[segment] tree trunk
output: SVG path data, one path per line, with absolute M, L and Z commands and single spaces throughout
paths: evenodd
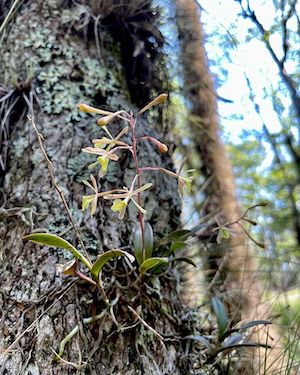
M 204 35 L 196 2 L 192 0 L 176 0 L 176 17 L 181 44 L 183 71 L 185 83 L 185 95 L 191 104 L 190 117 L 190 126 L 194 144 L 201 161 L 201 169 L 205 178 L 211 180 L 206 190 L 209 201 L 206 213 L 217 214 L 218 222 L 222 225 L 233 222 L 241 217 L 241 211 L 236 197 L 235 190 L 234 178 L 231 164 L 219 136 L 219 125 L 216 96 L 204 48 Z M 261 295 L 262 291 L 257 272 L 258 268 L 251 256 L 249 248 L 245 243 L 246 237 L 237 224 L 229 226 L 236 233 L 227 241 L 223 240 L 221 245 L 213 245 L 214 252 L 208 255 L 208 266 L 212 272 L 209 277 L 209 292 L 219 295 L 227 306 L 233 325 L 242 319 L 255 319 L 269 318 L 271 311 L 269 303 L 262 302 Z M 278 360 L 282 360 L 281 349 L 277 341 L 281 335 L 273 325 L 270 330 L 275 348 L 273 356 L 268 354 L 267 365 L 278 366 Z M 260 333 L 261 342 L 271 341 L 265 334 Z
M 206 209 L 206 213 L 215 213 L 218 217 L 220 224 L 230 223 L 242 215 L 237 201 L 232 167 L 223 145 L 220 140 L 217 110 L 216 97 L 211 76 L 208 69 L 207 60 L 203 44 L 204 37 L 199 19 L 198 8 L 193 0 L 176 0 L 177 10 L 177 21 L 182 51 L 182 58 L 185 81 L 185 92 L 191 104 L 191 113 L 193 120 L 189 122 L 196 150 L 201 160 L 201 170 L 205 179 L 211 179 L 206 191 L 208 196 L 209 202 Z M 231 291 L 231 298 L 234 291 L 233 304 L 234 311 L 239 310 L 249 302 L 248 294 L 241 296 L 241 288 L 242 276 L 245 265 L 245 261 L 248 257 L 245 245 L 245 237 L 237 225 L 233 228 L 238 234 L 230 237 L 229 244 L 232 251 L 224 250 L 226 246 L 216 246 L 221 255 L 214 257 L 217 263 L 224 260 L 226 254 L 226 261 L 222 266 L 223 272 L 219 275 L 227 278 L 228 287 Z M 224 287 L 225 280 L 221 277 L 217 282 L 218 287 Z M 217 272 L 219 264 L 215 264 L 214 273 Z M 210 266 L 214 265 L 211 257 Z
M 84 191 L 81 181 L 89 178 L 88 166 L 92 159 L 80 152 L 82 147 L 89 145 L 92 139 L 103 135 L 92 118 L 78 113 L 76 105 L 79 101 L 111 110 L 120 108 L 135 109 L 129 98 L 134 96 L 129 91 L 122 62 L 125 58 L 123 40 L 118 44 L 104 27 L 100 29 L 100 42 L 95 45 L 94 38 L 96 4 L 75 6 L 66 2 L 37 0 L 24 3 L 8 26 L 5 43 L 2 47 L 0 72 L 1 86 L 8 88 L 1 114 L 6 115 L 5 127 L 7 156 L 5 169 L 2 173 L 2 202 L 0 227 L 1 265 L 0 283 L 1 331 L 0 338 L 2 374 L 71 374 L 75 373 L 94 374 L 186 374 L 190 365 L 180 360 L 182 349 L 181 341 L 168 340 L 162 341 L 133 315 L 128 306 L 133 307 L 147 323 L 165 337 L 181 336 L 188 333 L 180 318 L 184 311 L 179 298 L 173 270 L 166 275 L 142 282 L 138 281 L 132 289 L 127 290 L 126 265 L 123 261 L 111 262 L 104 275 L 104 286 L 110 301 L 118 300 L 113 310 L 117 325 L 98 292 L 89 284 L 58 274 L 56 265 L 70 259 L 69 254 L 62 250 L 25 244 L 21 240 L 23 235 L 33 230 L 55 232 L 76 245 L 76 239 L 56 191 L 50 186 L 49 175 L 30 122 L 21 114 L 26 106 L 23 95 L 34 95 L 37 127 L 45 139 L 45 147 L 54 165 L 55 178 L 62 188 L 89 254 L 93 260 L 106 250 L 130 245 L 130 236 L 137 217 L 135 209 L 129 210 L 129 220 L 119 221 L 110 208 L 111 204 L 101 201 L 94 219 L 81 211 L 80 201 Z M 151 181 L 155 188 L 146 193 L 147 218 L 154 228 L 155 237 L 177 229 L 180 210 L 176 180 L 150 172 L 142 175 L 146 182 Z M 135 175 L 134 166 L 129 157 L 123 155 L 119 164 L 115 164 L 101 183 L 101 190 L 127 185 Z M 158 155 L 152 146 L 147 145 L 139 155 L 140 163 L 172 168 L 170 157 Z M 78 333 L 67 343 L 63 357 L 66 362 L 52 360 L 62 340 L 79 323 Z M 150 100 L 151 86 L 142 98 L 136 94 L 139 88 L 147 85 L 139 79 L 134 88 L 135 96 L 145 103 Z M 105 311 L 103 318 L 88 324 L 83 324 L 83 318 L 97 315 Z M 142 134 L 151 125 L 141 122 L 138 131 Z M 115 134 L 120 127 L 116 122 L 110 129 Z M 162 124 L 151 129 L 157 137 Z M 146 51 L 142 51 L 138 57 L 145 62 Z M 149 27 L 143 34 L 148 45 Z M 118 36 L 117 28 L 121 25 L 114 24 L 114 37 Z M 108 26 L 115 17 L 110 12 Z M 9 104 L 17 102 L 9 112 Z M 124 29 L 118 31 L 124 39 Z M 131 329 L 122 329 L 133 324 Z M 90 42 L 84 41 L 85 34 Z M 13 343 L 11 350 L 5 351 Z M 105 7 L 100 11 L 108 12 Z M 31 324 L 32 329 L 25 331 Z

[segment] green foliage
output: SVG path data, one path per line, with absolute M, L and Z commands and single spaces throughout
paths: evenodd
M 128 252 L 117 249 L 113 250 L 110 250 L 100 255 L 93 265 L 91 271 L 91 273 L 93 277 L 96 281 L 98 281 L 100 273 L 107 262 L 114 258 L 117 258 L 121 256 L 126 256 L 132 264 L 135 260 L 135 258 L 130 254 Z
M 177 178 L 178 184 L 181 189 L 187 184 L 191 184 L 191 176 L 186 182 L 181 173 L 182 166 L 178 173 L 159 167 L 139 167 L 137 148 L 140 139 L 136 137 L 135 128 L 140 115 L 154 106 L 166 101 L 167 95 L 161 94 L 140 110 L 135 118 L 133 114 L 124 110 L 112 112 L 92 107 L 83 103 L 78 104 L 79 110 L 85 113 L 105 115 L 96 122 L 105 132 L 109 136 L 92 140 L 93 147 L 86 147 L 81 151 L 93 155 L 97 155 L 97 164 L 99 157 L 101 166 L 99 174 L 100 179 L 107 173 L 108 161 L 119 161 L 118 151 L 129 151 L 135 163 L 136 173 L 129 188 L 125 187 L 99 192 L 97 180 L 91 173 L 90 178 L 91 182 L 84 180 L 83 183 L 94 193 L 82 197 L 82 211 L 89 209 L 92 217 L 96 212 L 99 199 L 113 200 L 111 210 L 118 213 L 119 220 L 124 220 L 128 203 L 132 202 L 139 212 L 139 223 L 133 234 L 133 248 L 135 256 L 120 249 L 109 250 L 99 256 L 93 264 L 71 244 L 62 238 L 53 234 L 43 233 L 34 233 L 24 236 L 22 240 L 34 242 L 38 244 L 63 248 L 69 251 L 89 269 L 92 279 L 80 272 L 74 260 L 61 267 L 62 272 L 69 275 L 78 276 L 92 284 L 98 285 L 103 295 L 105 302 L 109 303 L 101 283 L 101 272 L 106 263 L 112 259 L 124 256 L 132 263 L 136 261 L 139 266 L 139 272 L 141 277 L 151 270 L 156 272 L 169 263 L 169 259 L 165 257 L 152 257 L 154 245 L 153 232 L 151 225 L 143 220 L 146 211 L 141 205 L 141 193 L 152 187 L 152 183 L 141 184 L 141 175 L 144 170 L 159 171 Z M 120 119 L 129 123 L 132 139 L 131 145 L 123 141 L 122 137 L 127 135 L 129 127 L 125 127 L 114 137 L 107 127 L 114 119 Z M 184 240 L 191 236 L 192 232 L 185 230 L 179 230 L 171 233 L 159 242 L 158 247 L 169 244 L 173 241 L 179 240 L 181 248 Z M 158 140 L 150 136 L 144 136 L 143 138 L 153 143 L 160 153 L 168 152 L 168 147 Z M 52 81 L 45 80 L 47 91 L 51 92 L 51 84 L 59 84 L 60 80 L 52 73 Z M 174 262 L 184 261 L 195 266 L 192 260 L 185 258 L 174 258 Z M 33 121 L 34 126 L 41 144 L 42 139 Z M 63 200 L 68 216 L 71 214 L 64 200 Z M 48 168 L 52 168 L 48 157 L 46 157 Z M 81 245 L 85 248 L 78 233 Z M 46 155 L 46 151 L 42 148 L 43 154 Z M 102 168 L 105 161 L 105 170 Z M 56 185 L 57 191 L 61 189 Z M 95 81 L 90 83 L 95 86 Z M 171 253 L 176 250 L 172 249 Z
M 266 156 L 259 141 L 253 140 L 252 134 L 244 134 L 244 138 L 240 144 L 231 144 L 229 148 L 234 166 L 235 175 L 237 179 L 238 189 L 240 199 L 243 203 L 244 207 L 247 207 L 257 200 L 268 199 L 268 205 L 262 210 L 256 211 L 256 215 L 251 214 L 249 218 L 259 223 L 264 224 L 258 226 L 253 230 L 260 239 L 265 238 L 267 245 L 267 253 L 260 254 L 261 264 L 267 271 L 271 266 L 284 271 L 283 274 L 279 272 L 268 274 L 272 278 L 271 282 L 279 287 L 288 282 L 287 266 L 291 275 L 289 280 L 293 280 L 292 274 L 296 271 L 293 258 L 299 251 L 299 246 L 296 241 L 294 231 L 294 221 L 295 217 L 293 207 L 287 182 L 293 184 L 297 182 L 297 175 L 295 169 L 291 163 L 284 163 L 285 173 L 280 168 L 272 166 L 273 164 L 262 167 L 262 161 Z M 299 192 L 296 189 L 293 195 L 297 199 Z
M 60 237 L 56 235 L 47 233 L 34 233 L 27 235 L 22 238 L 24 241 L 28 241 L 47 246 L 52 247 L 56 247 L 65 249 L 69 251 L 79 260 L 90 269 L 91 271 L 92 267 L 89 261 L 71 244 L 67 241 Z
M 219 336 L 222 338 L 223 337 L 229 322 L 228 323 L 228 319 L 224 304 L 216 297 L 215 296 L 212 300 L 212 304 L 214 312 L 216 316 L 218 325 L 219 332 Z
M 143 233 L 142 235 L 141 227 L 138 225 L 135 230 L 133 234 L 133 247 L 135 255 L 136 258 L 140 266 L 142 264 L 145 259 L 151 258 L 153 250 L 153 231 L 151 226 L 147 221 L 144 226 Z
M 255 342 L 249 341 L 248 337 L 251 336 L 249 330 L 254 327 L 271 324 L 271 322 L 264 320 L 251 321 L 238 327 L 229 328 L 229 322 L 224 304 L 216 296 L 212 300 L 212 304 L 218 327 L 218 335 L 207 336 L 203 335 L 187 335 L 184 339 L 196 342 L 203 346 L 207 349 L 209 361 L 213 361 L 220 353 L 230 353 L 234 350 L 247 347 L 262 347 L 269 350 L 271 347 L 264 343 Z
M 237 1 L 232 9 L 234 13 L 230 22 L 224 17 L 222 27 L 215 32 L 216 28 L 212 26 L 210 37 L 212 41 L 207 47 L 213 69 L 218 77 L 218 83 L 226 90 L 226 86 L 231 84 L 231 71 L 236 82 L 236 72 L 241 71 L 239 95 L 236 95 L 237 90 L 227 91 L 232 104 L 225 105 L 220 98 L 221 121 L 224 107 L 226 130 L 233 136 L 228 147 L 237 177 L 237 184 L 240 201 L 245 208 L 262 198 L 270 202 L 269 206 L 258 214 L 258 222 L 263 225 L 253 230 L 260 239 L 265 238 L 267 245 L 266 251 L 263 255 L 258 251 L 264 271 L 270 271 L 274 268 L 280 272 L 265 272 L 271 279 L 273 285 L 280 287 L 284 284 L 293 287 L 297 279 L 294 254 L 299 252 L 299 219 L 300 179 L 299 158 L 300 154 L 299 121 L 299 34 L 296 1 L 272 1 L 259 4 L 249 2 Z M 251 60 L 247 61 L 243 56 L 246 49 L 252 55 L 267 56 L 253 64 Z M 208 17 L 206 32 L 214 21 L 209 12 L 203 17 Z M 273 14 L 267 23 L 264 14 Z M 242 128 L 255 130 L 248 131 L 238 131 Z M 241 60 L 237 65 L 237 58 L 240 54 Z M 216 45 L 220 45 L 224 48 L 216 49 Z M 247 91 L 243 90 L 244 83 Z
M 147 259 L 140 265 L 139 270 L 141 275 L 143 275 L 148 271 L 151 269 L 155 268 L 155 267 L 168 264 L 169 259 L 165 257 L 164 258 L 154 257 L 153 258 L 149 258 Z
M 164 237 L 158 242 L 157 247 L 164 246 L 174 242 L 174 243 L 183 242 L 190 237 L 193 233 L 189 230 L 184 229 L 180 229 L 170 233 Z

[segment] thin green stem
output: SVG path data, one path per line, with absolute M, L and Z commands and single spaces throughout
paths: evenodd
M 138 190 L 141 186 L 141 178 L 139 165 L 137 155 L 137 140 L 135 132 L 135 128 L 137 119 L 136 120 L 131 112 L 130 117 L 130 125 L 132 133 L 132 151 L 136 169 L 136 173 L 138 176 L 137 181 L 138 179 Z M 143 214 L 139 209 L 139 221 L 141 230 L 142 238 L 142 247 L 144 248 L 144 221 Z M 137 200 L 139 205 L 141 206 L 141 196 L 140 191 L 137 195 Z M 143 251 L 143 261 L 144 259 L 144 250 Z

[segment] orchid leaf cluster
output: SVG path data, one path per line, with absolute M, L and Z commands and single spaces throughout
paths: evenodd
M 201 345 L 206 349 L 210 359 L 211 360 L 215 359 L 220 353 L 224 352 L 230 353 L 236 350 L 244 348 L 260 348 L 271 349 L 267 342 L 263 343 L 252 341 L 254 335 L 250 330 L 259 326 L 267 326 L 271 324 L 271 322 L 267 320 L 255 320 L 242 324 L 232 326 L 224 304 L 218 297 L 213 297 L 211 301 L 212 309 L 216 319 L 217 327 L 217 336 L 195 335 L 187 335 L 184 339 L 192 342 L 196 342 Z
M 31 234 L 24 236 L 23 240 L 51 247 L 60 248 L 67 250 L 73 254 L 74 259 L 68 262 L 65 265 L 57 267 L 63 274 L 68 275 L 78 276 L 93 285 L 97 285 L 101 286 L 101 272 L 106 263 L 112 259 L 122 256 L 126 257 L 131 264 L 135 261 L 135 257 L 127 252 L 119 249 L 114 249 L 101 254 L 93 264 L 74 246 L 70 243 L 59 236 L 53 234 L 47 233 L 31 233 Z M 88 269 L 90 271 L 92 278 L 90 278 L 81 273 L 78 267 L 77 260 L 81 261 Z

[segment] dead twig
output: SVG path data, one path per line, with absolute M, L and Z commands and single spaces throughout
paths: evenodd
M 162 343 L 164 342 L 164 338 L 153 328 L 143 319 L 142 318 L 132 307 L 128 305 L 127 307 L 141 323 L 157 337 Z
M 35 131 L 38 139 L 40 149 L 43 155 L 46 162 L 50 177 L 51 182 L 53 186 L 58 193 L 63 204 L 68 217 L 71 224 L 75 232 L 77 238 L 88 260 L 91 262 L 88 253 L 82 240 L 77 225 L 74 220 L 63 192 L 61 188 L 57 183 L 54 174 L 54 170 L 52 162 L 49 157 L 44 147 L 44 138 L 42 134 L 38 130 L 35 121 L 33 110 L 32 99 L 30 101 L 26 96 L 26 101 L 30 110 L 31 115 L 27 117 Z

